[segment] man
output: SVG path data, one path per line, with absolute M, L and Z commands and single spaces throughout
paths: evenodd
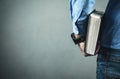
M 104 15 L 102 21 L 100 33 L 100 43 L 101 47 L 98 53 L 97 62 L 97 79 L 120 79 L 120 0 L 109 0 L 109 2 L 108 4 Z M 70 0 L 70 10 L 72 21 L 73 27 L 73 31 L 75 38 L 84 39 L 86 32 L 85 28 L 87 20 L 88 15 L 93 11 L 93 7 L 95 4 L 95 0 Z M 85 56 L 86 55 L 88 54 L 84 52 L 84 41 L 86 40 L 83 40 L 79 42 L 78 45 Z

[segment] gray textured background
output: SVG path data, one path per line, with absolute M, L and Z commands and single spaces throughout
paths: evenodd
M 75 46 L 70 37 L 70 33 L 72 32 L 72 27 L 71 20 L 69 14 L 69 4 L 68 0 L 0 0 L 0 79 L 95 79 L 96 75 L 96 55 L 95 57 L 91 57 L 85 58 L 80 52 L 79 47 Z M 107 0 L 97 0 L 96 7 L 100 10 L 104 10 L 105 7 L 107 3 Z

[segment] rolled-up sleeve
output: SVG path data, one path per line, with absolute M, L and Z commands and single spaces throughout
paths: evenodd
M 84 33 L 83 29 L 85 20 L 86 20 L 88 15 L 90 14 L 93 9 L 94 3 L 95 5 L 95 0 L 70 0 L 70 13 L 72 21 L 73 27 L 73 32 L 76 34 L 80 34 L 81 36 L 83 32 Z M 78 25 L 76 25 L 77 20 L 80 24 L 79 27 L 81 28 L 78 28 Z

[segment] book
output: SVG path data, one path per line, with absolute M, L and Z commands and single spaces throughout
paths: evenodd
M 102 17 L 104 13 L 105 12 L 99 11 L 94 10 L 89 16 L 88 21 L 87 31 L 86 36 L 85 48 L 85 52 L 91 55 L 95 55 L 96 48 L 98 39 L 98 35 L 99 35 L 100 28 Z

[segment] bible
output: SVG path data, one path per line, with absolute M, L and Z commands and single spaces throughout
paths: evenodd
M 99 11 L 94 10 L 89 16 L 88 19 L 87 31 L 86 35 L 85 48 L 85 52 L 89 54 L 90 55 L 95 55 L 96 48 L 98 40 L 98 36 L 99 34 L 100 28 L 102 17 L 104 13 L 105 12 Z

